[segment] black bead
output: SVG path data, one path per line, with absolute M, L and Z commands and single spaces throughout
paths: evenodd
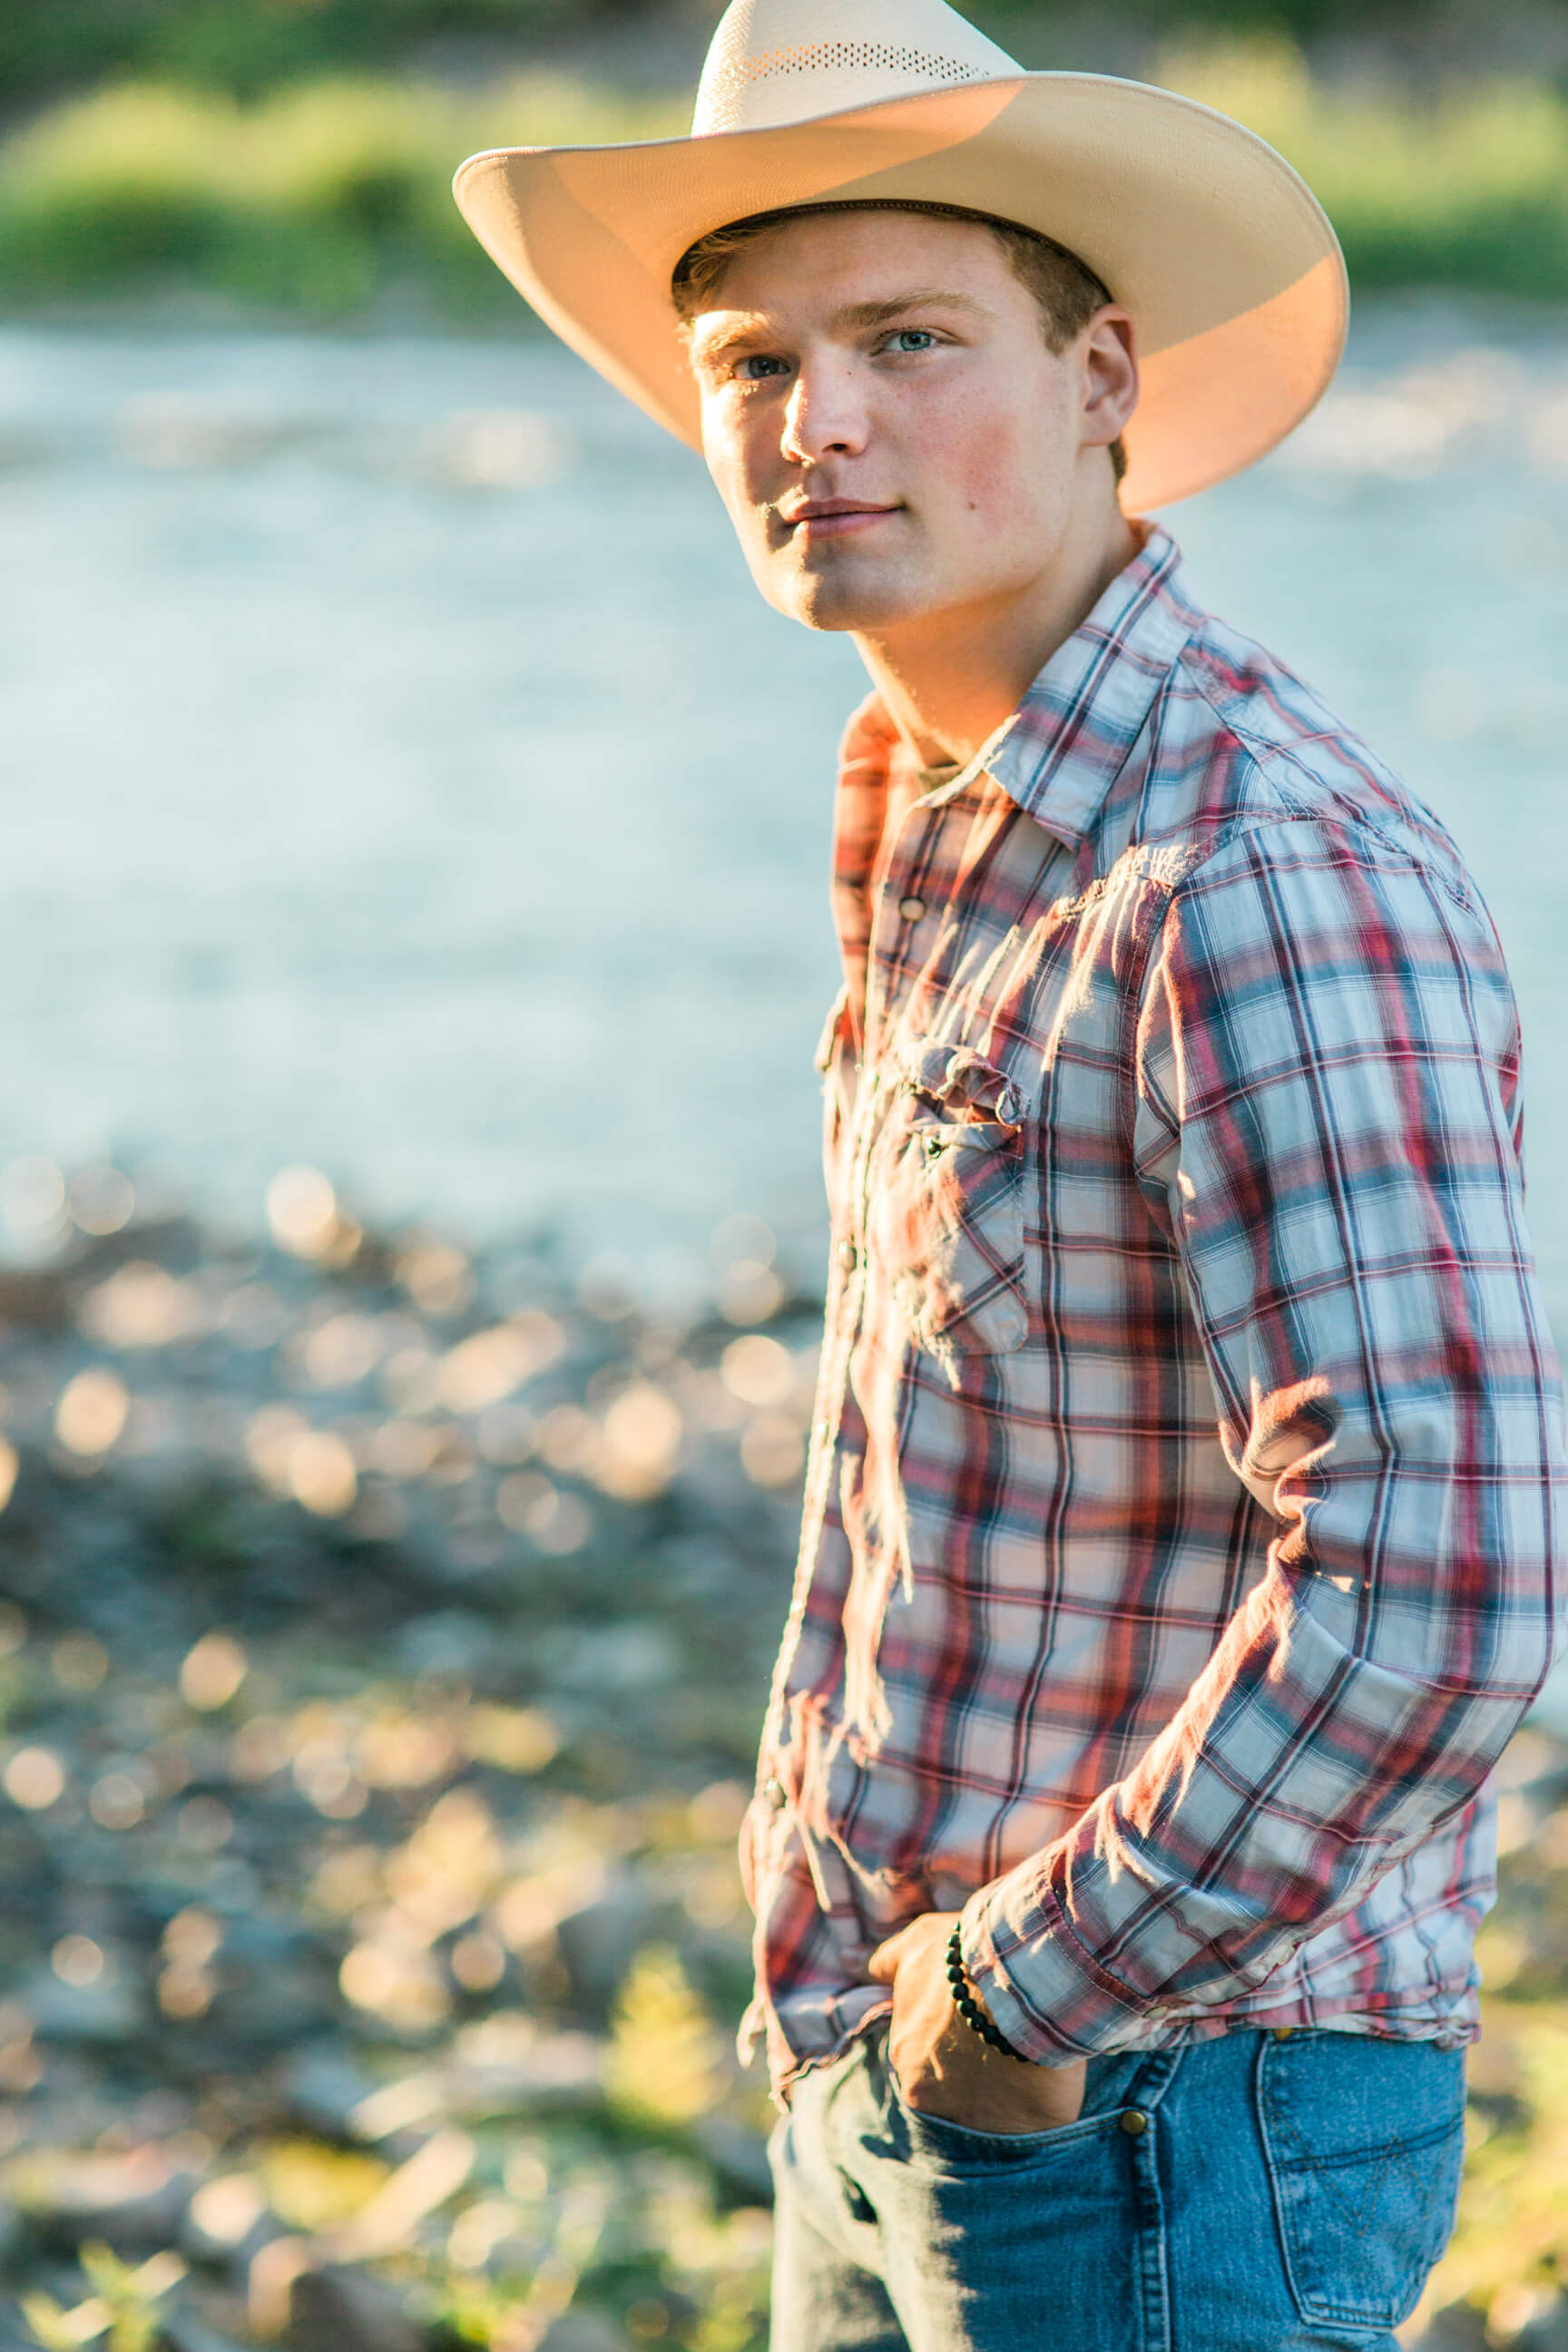
M 1015 2049 L 979 2004 L 969 1984 L 963 1962 L 960 1927 L 954 1927 L 947 1949 L 947 1972 L 955 2008 L 964 2021 L 987 2045 L 1022 2063 L 1029 2063 L 1023 2053 Z

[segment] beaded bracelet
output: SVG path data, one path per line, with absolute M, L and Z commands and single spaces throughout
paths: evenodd
M 962 1952 L 960 1926 L 955 1926 L 947 1946 L 946 1971 L 954 2005 L 964 2022 L 991 2047 L 1020 2063 L 1031 2063 L 1007 2041 L 974 1997 L 965 1972 Z

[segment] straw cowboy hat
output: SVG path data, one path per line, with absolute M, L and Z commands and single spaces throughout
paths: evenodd
M 811 202 L 911 199 L 978 210 L 1037 230 L 1079 256 L 1134 317 L 1142 359 L 1142 398 L 1124 437 L 1130 464 L 1122 498 L 1132 513 L 1189 495 L 1241 469 L 1276 445 L 1314 405 L 1331 376 L 1342 346 L 1349 301 L 1343 262 L 1332 228 L 1307 185 L 1269 145 L 1223 114 L 1151 85 L 1090 74 L 1026 71 L 942 0 L 731 0 L 708 52 L 689 138 L 591 148 L 503 149 L 470 157 L 455 174 L 456 201 L 481 244 L 554 332 L 666 428 L 700 447 L 699 404 L 668 290 L 675 264 L 699 237 L 737 218 Z

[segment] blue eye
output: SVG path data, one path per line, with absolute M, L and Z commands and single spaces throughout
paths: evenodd
M 934 348 L 936 338 L 931 330 L 898 330 L 891 340 L 895 346 L 907 352 Z
M 787 373 L 787 363 L 777 357 L 764 354 L 752 354 L 744 357 L 738 362 L 737 373 L 742 381 L 750 382 L 765 381 L 774 374 Z

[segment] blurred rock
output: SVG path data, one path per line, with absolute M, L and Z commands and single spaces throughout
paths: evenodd
M 1548 2309 L 1533 2318 L 1510 2339 L 1509 2352 L 1568 2352 L 1568 2292 L 1560 2291 Z
M 558 1946 L 571 1985 L 574 2003 L 590 2015 L 602 2018 L 606 2015 L 635 1954 L 649 1932 L 651 1906 L 646 1895 L 627 1873 L 616 1874 L 603 1897 L 560 1918 L 555 1930 Z
M 69 1295 L 63 1276 L 54 1270 L 37 1270 L 11 1267 L 0 1269 L 0 1327 L 11 1326 L 27 1331 L 57 1331 L 65 1327 Z
M 65 2042 L 119 2042 L 133 2039 L 143 2022 L 139 1989 L 117 1976 L 89 1985 L 70 1985 L 51 1975 L 41 1974 L 31 1981 L 25 1995 L 39 2039 Z
M 11 2160 L 6 2186 L 33 2233 L 56 2243 L 73 2243 L 83 2238 L 104 2239 L 118 2251 L 143 2251 L 166 2245 L 179 2235 L 191 2192 L 190 2177 L 174 2170 L 156 2148 L 146 2147 L 126 2153 L 40 2148 Z
M 626 2333 L 605 2316 L 590 2311 L 568 2312 L 552 2323 L 541 2338 L 536 2352 L 632 2352 Z
M 19 2311 L 9 2297 L 0 2300 L 0 2352 L 38 2352 L 37 2339 L 26 2326 Z
M 365 2272 L 341 2265 L 302 2272 L 292 2284 L 287 2336 L 293 2352 L 427 2352 L 427 2339 L 408 2316 L 395 2293 L 381 2280 Z
M 245 2352 L 235 2338 L 216 2329 L 189 2311 L 176 2306 L 173 2308 L 165 2307 L 160 2314 L 160 2335 L 168 2352 Z
M 376 2085 L 337 2045 L 322 2040 L 297 2052 L 286 2066 L 280 2085 L 289 2114 L 300 2124 L 344 2145 L 358 2144 L 363 2137 L 352 2119 Z
M 1406 2352 L 1489 2352 L 1489 2342 L 1484 2316 L 1471 2303 L 1455 2302 L 1439 2310 L 1424 2331 L 1406 2348 Z
M 772 2204 L 775 2193 L 765 2138 L 721 2114 L 701 2117 L 693 2131 L 697 2143 L 725 2188 L 760 2204 Z

